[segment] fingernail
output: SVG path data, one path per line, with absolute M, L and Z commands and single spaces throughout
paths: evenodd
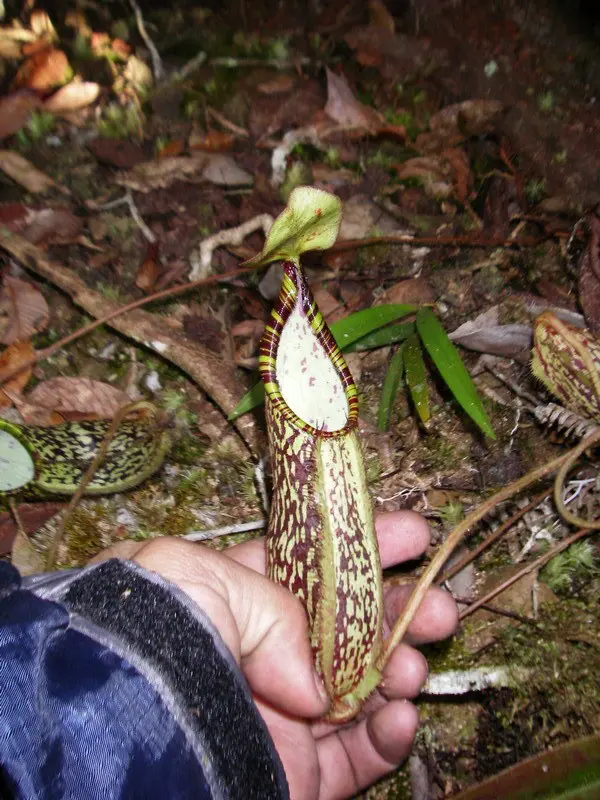
M 313 675 L 315 686 L 319 695 L 321 699 L 329 705 L 330 703 L 330 698 L 328 694 L 325 686 L 321 678 L 317 672 L 313 670 Z

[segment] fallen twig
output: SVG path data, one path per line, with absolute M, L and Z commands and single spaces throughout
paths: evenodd
M 134 12 L 139 33 L 147 47 L 150 53 L 153 67 L 153 74 L 156 82 L 160 81 L 164 76 L 164 70 L 161 58 L 155 45 L 147 32 L 141 10 L 136 0 L 129 0 L 131 6 Z
M 559 553 L 580 539 L 592 532 L 590 529 L 582 529 L 571 536 L 559 542 L 544 554 L 534 561 L 524 567 L 512 576 L 496 587 L 486 595 L 474 602 L 460 613 L 459 617 L 460 621 L 470 615 L 496 597 L 531 571 L 537 570 Z
M 192 531 L 181 538 L 191 541 L 203 541 L 227 535 L 249 532 L 257 530 L 263 530 L 266 526 L 266 520 L 256 520 L 254 521 L 200 531 Z
M 461 559 L 446 570 L 436 582 L 437 584 L 441 585 L 458 573 L 484 551 L 494 543 L 522 517 L 527 513 L 535 508 L 553 492 L 551 488 L 540 493 L 530 502 L 522 508 L 518 509 L 515 513 L 474 549 L 467 552 Z
M 212 255 L 216 248 L 226 245 L 239 246 L 246 237 L 257 230 L 262 229 L 266 238 L 274 220 L 271 215 L 265 213 L 257 216 L 235 227 L 222 230 L 204 239 L 201 243 L 199 249 L 189 257 L 191 265 L 190 280 L 194 281 L 204 279 L 207 275 L 211 267 Z
M 142 345 L 150 348 L 182 369 L 207 393 L 227 416 L 239 402 L 239 384 L 235 365 L 216 359 L 214 354 L 200 345 L 182 336 L 180 328 L 171 320 L 143 311 L 140 307 L 155 300 L 175 297 L 197 287 L 215 283 L 253 271 L 257 267 L 244 267 L 226 274 L 209 276 L 196 282 L 170 288 L 123 306 L 117 306 L 86 286 L 74 273 L 47 259 L 41 250 L 21 237 L 0 227 L 0 246 L 31 271 L 47 280 L 70 296 L 73 302 L 95 317 L 94 321 L 48 348 L 38 352 L 35 357 L 6 372 L 2 378 L 2 382 L 101 325 L 107 324 Z M 234 420 L 234 425 L 250 450 L 257 453 L 262 437 L 251 414 Z M 236 438 L 230 435 L 227 442 L 235 448 Z M 224 435 L 227 439 L 226 427 L 224 422 Z

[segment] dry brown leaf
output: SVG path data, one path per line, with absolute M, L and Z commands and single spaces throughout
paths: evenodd
M 40 291 L 30 283 L 6 274 L 0 296 L 0 313 L 5 315 L 4 319 L 0 315 L 0 342 L 10 345 L 16 342 L 29 340 L 32 335 L 45 329 L 49 320 L 49 311 L 47 303 Z
M 34 34 L 38 37 L 44 37 L 49 41 L 56 40 L 58 37 L 55 29 L 46 11 L 39 9 L 34 9 L 30 16 L 29 25 Z
M 27 87 L 42 92 L 46 92 L 68 81 L 72 75 L 72 71 L 65 53 L 61 50 L 51 47 L 45 47 L 32 55 L 22 64 L 13 81 L 13 88 Z
M 382 298 L 382 302 L 392 304 L 430 304 L 436 301 L 436 294 L 426 279 L 422 277 L 418 277 L 400 281 L 387 289 Z
M 100 91 L 100 85 L 94 82 L 80 82 L 74 81 L 59 89 L 44 102 L 44 109 L 53 113 L 59 113 L 76 111 L 89 105 L 97 99 Z
M 40 105 L 40 101 L 36 94 L 30 90 L 24 89 L 12 93 L 4 97 L 0 98 L 0 140 L 12 135 L 23 127 L 27 122 L 32 111 Z M 1 49 L 0 51 L 0 57 L 2 57 Z
M 468 158 L 464 150 L 460 148 L 448 148 L 443 151 L 442 155 L 450 165 L 454 173 L 453 182 L 457 199 L 464 204 L 469 202 L 471 193 L 473 188 L 473 178 L 470 167 Z
M 326 67 L 328 99 L 324 110 L 327 116 L 345 128 L 358 128 L 370 133 L 376 132 L 381 126 L 381 117 L 372 109 L 364 105 L 357 100 L 344 78 L 337 75 Z
M 20 504 L 17 508 L 18 514 L 24 529 L 28 533 L 33 533 L 43 525 L 61 509 L 65 504 L 57 502 L 45 502 L 41 503 L 30 503 Z M 0 556 L 3 556 L 10 552 L 16 533 L 16 527 L 13 516 L 10 512 L 0 513 Z
M 23 389 L 26 385 L 31 377 L 32 367 L 24 369 L 6 382 L 2 383 L 4 377 L 8 372 L 29 360 L 35 355 L 34 349 L 30 342 L 18 342 L 5 348 L 0 355 L 0 382 L 4 388 L 0 390 L 0 407 L 5 408 L 13 406 L 13 401 L 4 390 L 5 389 L 12 394 L 20 394 Z
M 11 562 L 19 571 L 22 576 L 34 575 L 43 572 L 44 568 L 44 562 L 42 557 L 35 548 L 25 533 L 17 529 L 13 543 L 11 553 Z
M 46 208 L 42 209 L 29 209 L 22 234 L 26 239 L 34 244 L 45 245 L 52 243 L 68 243 L 77 240 L 83 229 L 83 219 L 77 216 L 67 209 L 56 208 Z
M 146 251 L 145 258 L 138 268 L 135 280 L 135 285 L 140 289 L 147 292 L 154 287 L 161 271 L 158 261 L 158 243 L 149 243 Z
M 0 150 L 0 169 L 31 193 L 43 193 L 57 186 L 53 179 L 35 167 L 28 161 L 17 153 L 9 150 Z
M 3 37 L 0 30 L 0 59 L 7 60 L 18 60 L 21 56 L 21 45 L 16 40 Z
M 493 307 L 471 320 L 466 322 L 448 336 L 451 340 L 469 349 L 494 355 L 513 358 L 528 361 L 532 342 L 532 331 L 530 325 L 515 324 L 499 325 L 498 307 Z
M 210 131 L 206 133 L 193 132 L 189 137 L 188 146 L 190 150 L 200 150 L 208 152 L 221 152 L 231 150 L 235 141 L 235 137 L 232 133 L 219 131 Z
M 253 177 L 239 166 L 232 157 L 217 153 L 208 154 L 208 159 L 202 173 L 202 177 L 210 182 L 220 186 L 250 186 L 253 182 Z
M 137 165 L 127 172 L 116 177 L 115 182 L 132 190 L 147 193 L 155 189 L 166 188 L 178 180 L 184 180 L 200 173 L 205 163 L 201 158 L 181 157 L 168 157 L 145 162 Z
M 320 310 L 326 321 L 329 325 L 346 316 L 347 314 L 346 310 L 341 302 L 325 289 L 321 288 L 317 288 L 313 290 L 313 295 L 316 305 Z
M 188 180 L 201 175 L 202 178 L 218 185 L 231 186 L 246 186 L 252 183 L 253 179 L 251 175 L 239 167 L 231 157 L 218 153 L 203 153 L 199 152 L 193 157 L 168 157 L 157 159 L 140 164 L 115 179 L 117 183 L 137 191 L 146 193 L 159 188 L 166 188 L 178 180 Z
M 273 95 L 284 94 L 290 91 L 295 86 L 295 80 L 291 75 L 281 74 L 273 79 L 260 83 L 256 88 L 259 93 L 265 95 Z
M 131 402 L 127 394 L 119 389 L 109 384 L 82 377 L 58 377 L 39 384 L 26 398 L 29 403 L 57 411 L 67 416 L 77 413 L 79 420 L 84 416 L 88 418 L 106 419 L 112 418 L 120 407 Z
M 502 104 L 496 100 L 478 99 L 472 99 L 445 107 L 431 117 L 430 122 L 430 130 L 441 137 L 452 137 L 457 134 L 462 138 L 475 135 L 480 135 L 490 132 L 493 128 L 496 120 L 503 108 Z

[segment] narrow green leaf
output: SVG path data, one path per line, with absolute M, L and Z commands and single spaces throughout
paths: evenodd
M 389 428 L 393 406 L 403 372 L 404 368 L 403 349 L 405 345 L 401 345 L 391 359 L 383 384 L 377 419 L 377 425 L 380 430 L 385 431 Z
M 248 412 L 254 408 L 260 405 L 264 402 L 264 386 L 261 380 L 259 381 L 245 394 L 228 417 L 228 421 L 233 421 L 242 415 Z
M 423 343 L 441 375 L 456 399 L 482 431 L 491 438 L 495 438 L 491 423 L 483 407 L 481 400 L 474 384 L 455 347 L 448 337 L 443 327 L 431 310 L 424 308 L 418 311 L 416 321 L 417 330 Z
M 416 332 L 408 338 L 403 347 L 403 358 L 406 377 L 406 382 L 410 391 L 416 410 L 422 422 L 426 423 L 430 417 L 428 389 L 426 382 L 426 371 L 422 352 Z
M 304 186 L 294 189 L 290 195 L 287 206 L 274 222 L 269 232 L 262 252 L 245 263 L 249 265 L 263 265 L 276 260 L 292 260 L 297 262 L 301 254 L 310 250 L 325 250 L 332 246 L 337 237 L 341 223 L 342 205 L 338 197 L 325 191 L 311 187 Z
M 365 351 L 397 343 L 405 340 L 417 330 L 414 322 L 391 324 L 378 329 L 367 335 L 350 345 L 343 348 L 345 352 Z
M 416 311 L 417 307 L 413 305 L 399 304 L 389 304 L 376 306 L 356 312 L 334 323 L 329 327 L 339 347 L 344 351 L 360 339 L 391 322 Z

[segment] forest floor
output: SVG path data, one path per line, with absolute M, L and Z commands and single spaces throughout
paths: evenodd
M 178 535 L 256 521 L 257 535 L 266 519 L 255 471 L 267 448 L 261 407 L 230 421 L 238 402 L 257 381 L 258 342 L 279 287 L 280 270 L 235 274 L 244 261 L 262 250 L 266 216 L 277 217 L 295 187 L 309 184 L 339 195 L 345 209 L 337 245 L 305 261 L 316 302 L 330 325 L 360 309 L 394 303 L 430 307 L 458 347 L 496 436 L 484 436 L 421 347 L 427 402 L 407 384 L 382 402 L 382 386 L 400 342 L 367 344 L 346 356 L 360 393 L 361 427 L 376 512 L 409 508 L 426 515 L 432 529 L 431 556 L 459 519 L 498 489 L 573 446 L 575 429 L 590 431 L 600 422 L 600 268 L 600 53 L 599 20 L 560 16 L 551 4 L 475 3 L 401 4 L 336 0 L 327 4 L 238 0 L 212 6 L 147 4 L 136 18 L 135 5 L 58 3 L 5 16 L 0 33 L 0 247 L 3 284 L 0 305 L 1 416 L 25 426 L 111 418 L 122 404 L 146 398 L 165 414 L 174 443 L 162 469 L 130 493 L 82 500 L 68 520 L 58 566 L 77 566 L 118 539 Z M 502 665 L 521 677 L 507 687 L 420 699 L 422 726 L 411 763 L 364 795 L 371 798 L 445 798 L 538 752 L 600 731 L 600 582 L 598 541 L 592 533 L 519 580 L 463 622 L 454 640 L 427 649 L 432 674 Z M 461 546 L 459 558 L 514 516 L 501 537 L 447 583 L 464 609 L 573 534 L 552 503 L 548 481 L 499 508 Z M 588 519 L 600 516 L 598 462 L 592 451 L 571 472 L 565 490 L 571 511 Z M 65 505 L 59 497 L 20 505 L 20 516 L 39 554 L 49 547 Z M 542 335 L 544 310 L 563 322 L 545 352 L 546 386 L 531 374 L 532 335 Z M 123 313 L 66 344 L 62 338 L 130 303 L 177 286 L 181 293 Z M 7 511 L 0 520 L 0 554 L 10 555 L 16 527 Z M 541 421 L 551 401 L 565 406 L 559 425 Z M 424 568 L 416 562 L 394 579 L 410 580 Z M 189 280 L 223 277 L 185 292 Z M 221 547 L 246 533 L 213 540 Z M 543 494 L 523 516 L 519 508 Z M 580 364 L 581 336 L 589 356 Z M 226 232 L 248 222 L 239 237 Z

